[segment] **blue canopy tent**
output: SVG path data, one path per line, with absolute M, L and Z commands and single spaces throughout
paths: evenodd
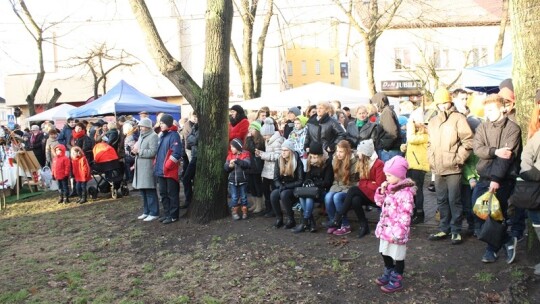
M 76 118 L 112 115 L 132 115 L 137 114 L 142 111 L 147 111 L 151 116 L 155 116 L 156 114 L 161 112 L 171 114 L 177 121 L 180 117 L 180 106 L 157 100 L 147 96 L 137 90 L 123 80 L 122 80 L 104 95 L 92 102 L 69 111 L 69 117 Z
M 499 61 L 492 64 L 480 67 L 467 68 L 463 70 L 462 81 L 462 85 L 468 89 L 480 92 L 484 92 L 488 94 L 499 92 L 499 84 L 504 80 L 512 77 L 512 54 L 509 54 Z

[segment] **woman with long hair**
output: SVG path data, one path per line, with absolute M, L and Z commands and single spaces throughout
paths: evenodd
M 358 181 L 358 175 L 356 172 L 356 158 L 352 152 L 349 142 L 345 140 L 341 140 L 337 145 L 335 154 L 333 158 L 332 165 L 334 176 L 334 181 L 329 191 L 325 196 L 325 203 L 329 226 L 327 230 L 327 234 L 344 235 L 351 232 L 350 224 L 344 212 L 344 202 L 347 192 L 351 186 Z M 336 212 L 343 214 L 341 228 L 334 227 L 330 224 L 334 222 Z

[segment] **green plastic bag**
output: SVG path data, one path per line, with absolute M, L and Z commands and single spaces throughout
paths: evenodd
M 474 212 L 476 216 L 483 220 L 487 220 L 488 216 L 489 216 L 491 212 L 491 218 L 498 221 L 503 221 L 504 218 L 501 210 L 499 201 L 494 193 L 487 191 L 477 199 L 473 208 L 473 212 Z M 491 205 L 491 211 L 490 208 L 490 203 Z

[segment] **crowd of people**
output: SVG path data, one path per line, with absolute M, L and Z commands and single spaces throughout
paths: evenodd
M 316 232 L 318 224 L 313 214 L 315 206 L 320 205 L 327 218 L 323 225 L 328 234 L 342 236 L 353 232 L 347 212 L 352 208 L 358 220 L 358 238 L 371 233 L 365 213 L 375 209 L 381 214 L 374 233 L 380 240 L 379 250 L 384 263 L 384 272 L 376 281 L 384 293 L 402 290 L 407 244 L 411 226 L 425 221 L 423 184 L 427 176 L 432 178 L 440 218 L 438 230 L 428 236 L 431 241 L 450 240 L 449 244 L 460 245 L 466 236 L 479 236 L 484 221 L 473 214 L 473 205 L 481 195 L 490 191 L 499 201 L 508 229 L 502 246 L 487 245 L 481 261 L 485 263 L 495 262 L 502 248 L 509 264 L 515 260 L 517 242 L 525 237 L 527 216 L 540 237 L 540 211 L 515 208 L 507 203 L 518 177 L 540 182 L 540 161 L 538 157 L 540 140 L 540 92 L 536 96 L 536 105 L 530 120 L 527 145 L 522 147 L 521 130 L 515 119 L 515 99 L 511 78 L 501 82 L 499 93 L 487 96 L 483 103 L 483 118 L 471 113 L 467 105 L 468 93 L 460 88 L 451 93 L 444 87 L 433 93 L 433 105 L 397 115 L 385 94 L 376 93 L 370 103 L 351 110 L 337 101 L 312 104 L 302 114 L 301 107 L 291 107 L 282 118 L 266 106 L 250 114 L 237 104 L 230 108 L 228 156 L 224 161 L 224 170 L 228 175 L 229 208 L 234 221 L 257 215 L 276 219 L 272 227 L 290 229 L 293 233 Z M 47 122 L 40 126 L 32 125 L 29 131 L 18 133 L 25 149 L 32 150 L 42 166 L 51 165 L 53 174 L 60 184 L 60 203 L 68 203 L 70 195 L 79 194 L 79 203 L 86 202 L 86 184 L 90 179 L 91 165 L 95 160 L 96 145 L 103 144 L 115 151 L 124 164 L 125 179 L 131 182 L 134 189 L 140 190 L 143 202 L 143 213 L 137 218 L 146 222 L 158 220 L 167 225 L 179 220 L 179 209 L 188 207 L 192 203 L 199 137 L 198 113 L 191 113 L 182 121 L 176 122 L 170 114 L 158 114 L 156 126 L 142 111 L 140 120 L 123 116 L 107 123 L 102 120 L 91 123 L 70 119 L 60 132 Z M 179 204 L 180 181 L 184 187 L 185 203 Z M 295 209 L 300 209 L 300 222 L 295 219 Z M 540 276 L 540 263 L 534 273 Z

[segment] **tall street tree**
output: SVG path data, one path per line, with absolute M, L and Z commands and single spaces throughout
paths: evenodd
M 233 43 L 231 41 L 231 55 L 238 69 L 242 81 L 243 89 L 244 99 L 253 99 L 261 96 L 261 92 L 263 71 L 263 59 L 266 37 L 273 13 L 273 0 L 267 0 L 267 10 L 264 18 L 261 32 L 257 44 L 256 52 L 257 56 L 255 74 L 253 72 L 253 32 L 259 4 L 259 0 L 234 0 L 234 6 L 239 13 L 242 21 L 243 29 L 242 57 L 240 57 Z
M 222 202 L 226 197 L 226 181 L 222 166 L 226 156 L 228 136 L 229 61 L 233 11 L 232 0 L 207 0 L 206 21 L 206 36 L 205 62 L 202 88 L 197 84 L 183 67 L 181 62 L 173 58 L 161 39 L 154 22 L 144 0 L 130 0 L 132 10 L 148 42 L 148 48 L 162 74 L 174 84 L 198 114 L 200 125 L 200 138 L 198 147 L 197 173 L 195 177 L 194 197 L 189 211 L 191 219 L 199 223 L 205 223 L 212 220 L 221 218 L 227 215 L 226 205 Z
M 526 132 L 531 112 L 535 106 L 534 99 L 536 91 L 540 86 L 539 76 L 540 74 L 540 55 L 538 51 L 540 48 L 540 15 L 540 7 L 537 0 L 510 0 L 510 16 L 512 32 L 513 52 L 513 69 L 512 76 L 515 92 L 517 117 L 524 134 L 524 138 L 526 138 Z
M 347 17 L 353 28 L 361 35 L 365 53 L 365 61 L 367 81 L 367 87 L 371 95 L 374 95 L 376 91 L 374 75 L 374 68 L 376 44 L 378 39 L 386 29 L 390 27 L 392 21 L 403 1 L 403 0 L 386 1 L 376 0 L 349 0 L 347 4 L 343 4 L 343 0 L 333 0 L 336 5 L 340 8 Z M 379 2 L 383 3 L 380 8 Z

